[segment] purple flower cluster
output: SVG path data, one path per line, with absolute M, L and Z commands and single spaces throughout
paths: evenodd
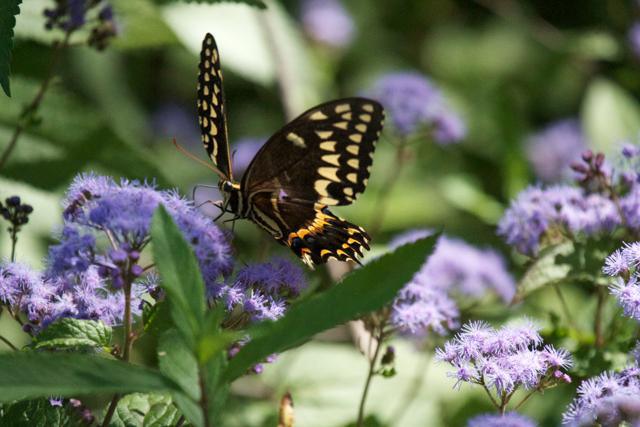
M 461 118 L 452 110 L 448 107 L 443 96 L 440 91 L 431 81 L 421 74 L 413 72 L 399 72 L 385 75 L 379 79 L 368 93 L 371 97 L 380 101 L 390 116 L 395 131 L 400 135 L 405 137 L 415 133 L 422 128 L 429 129 L 434 140 L 440 144 L 459 142 L 466 135 L 466 128 Z
M 629 28 L 627 37 L 629 45 L 631 52 L 636 58 L 640 58 L 640 22 L 636 22 Z
M 558 185 L 546 188 L 534 186 L 528 188 L 519 194 L 506 211 L 498 224 L 498 234 L 504 237 L 507 243 L 522 253 L 531 256 L 536 254 L 545 236 L 564 233 L 577 234 L 583 234 L 589 236 L 610 232 L 622 223 L 621 216 L 614 202 L 609 198 L 597 193 L 589 193 L 580 188 L 564 185 Z M 634 192 L 621 200 L 622 209 L 630 214 L 624 220 L 631 220 L 638 216 L 638 212 L 632 212 L 631 206 L 639 206 L 633 200 L 636 196 Z
M 351 42 L 354 36 L 355 30 L 353 19 L 344 7 L 339 0 L 304 0 L 301 5 L 301 18 L 304 30 L 311 39 L 319 43 L 335 48 L 343 48 L 348 46 Z
M 437 349 L 437 358 L 452 365 L 456 369 L 448 374 L 457 380 L 455 386 L 457 387 L 464 382 L 481 385 L 489 391 L 493 391 L 498 398 L 510 397 L 518 388 L 531 389 L 541 389 L 561 381 L 571 382 L 564 370 L 572 365 L 570 354 L 562 349 L 558 350 L 549 345 L 544 346 L 537 327 L 528 322 L 517 325 L 508 325 L 495 329 L 482 322 L 471 322 L 463 327 L 461 332 L 445 344 L 444 349 Z
M 492 414 L 484 414 L 474 417 L 467 422 L 467 427 L 536 427 L 537 425 L 534 421 L 527 417 L 515 412 L 510 412 L 502 415 Z
M 640 232 L 640 147 L 627 143 L 622 146 L 621 154 L 609 164 L 602 153 L 595 154 L 588 150 L 581 154 L 581 162 L 572 163 L 571 168 L 578 173 L 576 179 L 579 186 L 565 185 L 556 185 L 548 187 L 531 186 L 520 193 L 505 212 L 498 226 L 498 232 L 506 241 L 510 245 L 525 255 L 535 256 L 540 247 L 567 237 L 585 237 L 600 236 L 622 228 L 633 233 Z
M 478 298 L 491 291 L 500 296 L 503 301 L 510 302 L 515 293 L 515 281 L 507 271 L 503 258 L 493 250 L 476 248 L 461 240 L 441 236 L 433 253 L 427 260 L 421 269 L 399 293 L 393 303 L 391 318 L 392 324 L 404 333 L 416 336 L 424 336 L 431 330 L 443 335 L 449 330 L 456 328 L 459 315 L 458 307 L 452 296 L 458 294 Z M 426 230 L 415 230 L 396 237 L 389 245 L 393 248 L 432 234 Z
M 266 140 L 266 138 L 250 137 L 239 139 L 231 147 L 233 154 L 233 159 L 234 175 L 240 176 L 246 170 L 260 148 L 262 147 Z
M 17 263 L 8 263 L 0 266 L 0 302 L 25 314 L 28 320 L 27 331 L 34 329 L 38 330 L 60 317 L 71 317 L 83 319 L 101 320 L 108 325 L 116 325 L 122 323 L 124 300 L 124 295 L 120 292 L 113 292 L 105 279 L 99 274 L 95 265 L 74 276 L 52 277 L 36 272 L 24 265 Z M 132 295 L 132 312 L 139 316 L 141 309 L 141 298 L 147 288 L 139 283 L 135 283 Z
M 248 265 L 239 270 L 234 279 L 225 284 L 209 286 L 208 291 L 209 297 L 223 302 L 226 306 L 228 312 L 233 312 L 235 308 L 240 308 L 242 312 L 248 314 L 252 321 L 275 320 L 283 315 L 286 309 L 289 299 L 297 297 L 307 285 L 305 277 L 301 268 L 282 258 L 275 258 L 268 262 Z
M 611 427 L 618 426 L 625 422 L 635 426 L 640 422 L 640 368 L 635 363 L 618 373 L 606 372 L 582 382 L 577 391 L 577 396 L 563 415 L 563 425 L 575 427 L 584 426 L 600 425 L 604 427 Z
M 43 13 L 46 19 L 45 27 L 48 31 L 57 28 L 67 32 L 71 32 L 79 29 L 89 22 L 91 22 L 92 26 L 88 41 L 89 45 L 99 50 L 105 49 L 110 39 L 117 34 L 116 25 L 114 19 L 112 6 L 105 0 L 54 0 L 54 7 L 45 9 Z M 93 14 L 88 17 L 89 13 Z
M 623 309 L 625 315 L 634 319 L 640 322 L 640 283 L 638 283 L 638 267 L 640 264 L 640 242 L 634 242 L 636 243 L 626 244 L 621 248 L 613 252 L 606 260 L 602 271 L 609 276 L 617 276 L 610 288 L 613 295 L 617 298 L 618 302 Z
M 155 209 L 161 204 L 168 210 L 196 254 L 205 282 L 209 285 L 215 284 L 220 277 L 230 274 L 233 267 L 230 245 L 224 233 L 208 218 L 199 213 L 192 204 L 173 191 L 160 191 L 149 185 L 124 180 L 119 183 L 108 177 L 90 174 L 78 176 L 70 186 L 64 201 L 64 224 L 58 242 L 50 247 L 44 274 L 37 273 L 20 264 L 6 263 L 0 266 L 0 300 L 13 310 L 25 313 L 30 323 L 29 327 L 39 329 L 59 317 L 71 317 L 99 320 L 114 326 L 122 321 L 124 302 L 123 286 L 131 285 L 134 315 L 140 313 L 143 295 L 153 291 L 157 284 L 157 276 L 141 265 L 142 253 L 150 241 L 150 226 Z
M 574 119 L 566 119 L 552 123 L 528 139 L 526 149 L 528 157 L 537 177 L 544 182 L 557 182 L 570 176 L 570 165 L 586 148 L 585 138 L 578 121 Z

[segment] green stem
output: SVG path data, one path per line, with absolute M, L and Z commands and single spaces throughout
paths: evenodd
M 380 230 L 384 221 L 388 206 L 388 198 L 391 192 L 397 183 L 399 179 L 405 163 L 405 158 L 407 146 L 407 141 L 405 138 L 401 138 L 397 145 L 394 164 L 392 165 L 392 169 L 383 186 L 378 193 L 373 212 L 374 216 L 369 227 L 369 234 L 372 236 L 376 235 Z
M 129 361 L 133 340 L 132 327 L 131 304 L 131 298 L 132 282 L 131 278 L 127 278 L 123 287 L 123 289 L 125 296 L 125 302 L 123 322 L 124 324 L 124 349 L 121 358 L 125 362 Z M 103 420 L 102 427 L 106 427 L 108 426 L 117 406 L 120 396 L 119 394 L 115 394 L 111 401 L 104 419 Z
M 11 256 L 10 258 L 11 262 L 15 262 L 15 252 L 18 238 L 17 237 L 17 227 L 12 227 L 11 230 Z
M 201 394 L 200 404 L 203 416 L 204 427 L 209 427 L 211 426 L 209 418 L 209 414 L 208 407 L 209 407 L 207 390 L 206 385 L 202 370 L 205 368 L 201 365 L 199 375 L 199 383 Z
M 365 405 L 368 393 L 372 379 L 375 373 L 375 369 L 377 361 L 382 345 L 383 334 L 380 332 L 377 337 L 371 336 L 370 339 L 370 345 L 374 339 L 376 340 L 374 353 L 369 362 L 369 368 L 363 391 L 359 405 L 357 422 L 356 425 L 358 427 L 363 427 Z M 380 331 L 384 330 L 380 327 Z
M 574 330 L 578 330 L 577 326 L 569 309 L 569 307 L 560 288 L 556 282 L 553 287 L 559 299 L 563 311 L 568 323 Z
M 603 314 L 606 297 L 606 291 L 603 286 L 598 286 L 597 291 L 597 302 L 596 313 L 594 322 L 594 326 L 595 344 L 596 348 L 602 348 L 604 344 L 604 337 L 602 329 Z
M 55 45 L 48 71 L 38 91 L 33 99 L 25 108 L 11 138 L 7 147 L 5 148 L 0 157 L 0 170 L 3 168 L 12 152 L 17 144 L 19 138 L 24 130 L 28 127 L 32 120 L 35 113 L 37 112 L 54 76 L 55 69 L 61 57 L 61 54 L 68 45 L 72 30 L 66 32 L 62 42 L 57 42 Z
M 0 335 L 0 340 L 3 342 L 14 351 L 18 351 L 19 349 L 6 338 L 4 336 Z
M 408 410 L 417 397 L 426 378 L 426 373 L 428 369 L 430 360 L 431 360 L 429 351 L 423 353 L 420 361 L 417 365 L 417 368 L 410 385 L 405 392 L 404 397 L 401 399 L 397 408 L 391 415 L 389 425 L 394 424 L 400 425 L 400 421 L 404 418 Z

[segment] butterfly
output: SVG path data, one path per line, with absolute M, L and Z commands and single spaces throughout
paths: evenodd
M 233 178 L 227 126 L 220 57 L 214 37 L 206 33 L 202 46 L 198 77 L 197 104 L 202 141 L 220 179 L 218 185 L 224 197 L 218 204 L 222 212 L 234 213 L 234 219 L 249 219 L 272 235 L 277 241 L 287 246 L 311 268 L 332 258 L 342 261 L 358 262 L 357 256 L 363 256 L 363 249 L 369 250 L 370 237 L 363 228 L 336 216 L 327 207 L 351 204 L 367 187 L 375 144 L 383 127 L 384 111 L 378 102 L 363 98 L 345 98 L 324 103 L 306 111 L 272 135 L 256 154 L 239 181 Z

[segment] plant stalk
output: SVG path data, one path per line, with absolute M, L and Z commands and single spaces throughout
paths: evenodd
M 0 157 L 0 170 L 4 167 L 9 157 L 17 144 L 19 138 L 23 132 L 28 126 L 32 118 L 39 108 L 44 97 L 53 79 L 55 70 L 63 52 L 69 44 L 69 40 L 73 30 L 66 32 L 62 41 L 55 44 L 54 49 L 48 71 L 38 91 L 33 99 L 24 109 L 17 125 L 7 147 L 3 151 Z
M 365 405 L 370 386 L 372 379 L 375 374 L 375 369 L 376 365 L 382 345 L 383 336 L 382 332 L 382 328 L 380 328 L 380 332 L 377 337 L 374 338 L 372 334 L 370 344 L 375 338 L 375 349 L 372 357 L 369 362 L 369 368 L 368 373 L 361 398 L 359 405 L 357 422 L 356 425 L 358 427 L 363 427 Z

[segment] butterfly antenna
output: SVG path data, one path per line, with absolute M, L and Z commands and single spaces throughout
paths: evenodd
M 183 147 L 178 143 L 175 137 L 173 139 L 173 144 L 182 154 L 191 159 L 211 170 L 215 173 L 222 179 L 227 179 L 225 175 L 216 167 L 200 159 L 191 153 Z

